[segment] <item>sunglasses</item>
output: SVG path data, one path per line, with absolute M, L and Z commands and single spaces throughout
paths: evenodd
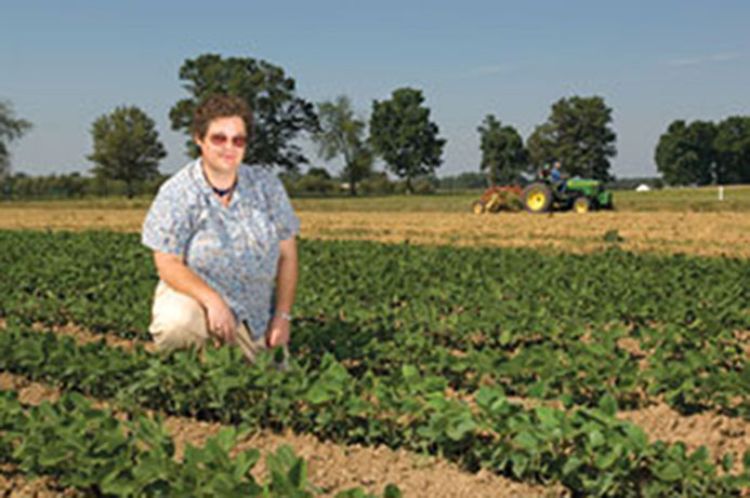
M 226 144 L 229 139 L 225 134 L 221 133 L 217 133 L 209 135 L 208 139 L 211 144 L 215 146 L 222 146 Z M 247 137 L 243 135 L 238 135 L 231 137 L 231 144 L 238 148 L 242 148 L 246 146 L 247 142 Z

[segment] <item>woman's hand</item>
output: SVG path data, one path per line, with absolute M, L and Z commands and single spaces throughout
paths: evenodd
M 207 315 L 209 333 L 222 340 L 226 343 L 233 344 L 235 341 L 236 321 L 233 313 L 222 297 L 217 294 L 210 299 L 205 303 Z
M 208 333 L 214 338 L 215 346 L 220 341 L 235 343 L 236 320 L 233 313 L 220 294 L 208 285 L 204 280 L 185 265 L 182 256 L 154 251 L 154 262 L 160 277 L 164 282 L 179 292 L 186 294 L 199 302 L 206 309 Z
M 270 323 L 269 327 L 266 333 L 266 344 L 268 348 L 273 348 L 279 346 L 283 346 L 289 344 L 291 326 L 290 321 L 279 316 L 274 316 Z

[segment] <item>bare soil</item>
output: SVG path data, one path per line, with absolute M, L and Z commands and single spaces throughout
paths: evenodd
M 78 344 L 85 344 L 103 341 L 109 347 L 114 347 L 132 351 L 138 346 L 143 347 L 146 351 L 153 352 L 157 350 L 155 343 L 138 339 L 127 339 L 117 336 L 112 333 L 95 333 L 77 325 L 70 323 L 62 325 L 53 325 L 51 326 L 39 323 L 34 323 L 30 329 L 39 332 L 53 332 L 57 334 L 72 337 Z M 0 329 L 4 328 L 7 322 L 0 317 Z
M 532 215 L 525 213 L 511 213 L 492 215 L 477 215 L 458 213 L 302 213 L 303 235 L 310 238 L 331 239 L 365 239 L 396 243 L 407 241 L 419 244 L 445 244 L 463 246 L 527 247 L 583 253 L 600 250 L 616 245 L 626 250 L 668 253 L 685 253 L 714 256 L 750 257 L 750 217 L 741 213 L 681 213 L 677 212 L 625 213 L 604 212 L 581 215 L 574 213 L 557 213 L 549 215 Z M 622 242 L 608 242 L 604 236 L 609 232 L 618 234 Z
M 739 418 L 726 416 L 710 411 L 687 416 L 681 415 L 665 404 L 660 403 L 655 405 L 632 411 L 622 411 L 617 414 L 618 418 L 629 421 L 643 428 L 651 441 L 661 440 L 667 443 L 683 442 L 690 452 L 697 450 L 700 446 L 704 446 L 708 449 L 713 460 L 718 464 L 725 453 L 733 453 L 736 458 L 731 473 L 738 473 L 742 471 L 742 457 L 744 452 L 750 450 L 750 421 Z
M 74 489 L 63 489 L 59 485 L 52 477 L 46 476 L 33 478 L 23 475 L 15 466 L 9 465 L 0 465 L 0 498 L 75 498 L 84 496 L 84 494 Z

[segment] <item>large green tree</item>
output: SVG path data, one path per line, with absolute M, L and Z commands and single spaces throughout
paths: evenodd
M 365 135 L 366 123 L 356 117 L 348 97 L 341 95 L 333 101 L 328 101 L 318 104 L 318 114 L 320 125 L 320 130 L 312 136 L 319 147 L 319 155 L 326 160 L 330 160 L 338 156 L 342 156 L 344 161 L 344 168 L 341 175 L 349 184 L 350 195 L 356 195 L 358 182 L 368 177 L 372 171 L 373 156 L 369 148 Z
M 280 166 L 289 171 L 297 169 L 301 163 L 308 162 L 295 141 L 302 131 L 317 132 L 317 118 L 312 104 L 297 96 L 294 79 L 286 75 L 283 69 L 268 62 L 248 57 L 232 57 L 224 58 L 216 54 L 203 54 L 194 59 L 186 59 L 179 71 L 180 80 L 187 82 L 182 86 L 191 96 L 177 102 L 169 112 L 173 129 L 182 130 L 189 134 L 195 108 L 204 99 L 215 92 L 242 97 L 250 106 L 254 115 L 252 138 L 246 149 L 244 163 L 268 166 Z M 191 139 L 188 143 L 189 153 L 195 157 L 199 154 Z
M 9 147 L 11 142 L 20 138 L 26 132 L 31 129 L 32 125 L 29 121 L 15 117 L 15 114 L 10 103 L 6 102 L 0 101 L 0 180 L 9 174 L 11 166 L 10 161 L 10 152 Z
M 116 108 L 112 113 L 98 117 L 92 125 L 93 151 L 87 158 L 95 164 L 93 171 L 98 178 L 124 181 L 126 185 L 126 196 L 133 197 L 138 183 L 152 179 L 158 175 L 158 163 L 166 156 L 166 152 L 158 137 L 154 121 L 136 106 L 123 106 Z
M 405 178 L 407 191 L 414 192 L 412 181 L 415 177 L 433 173 L 440 165 L 445 140 L 438 137 L 438 126 L 430 120 L 430 109 L 424 106 L 424 98 L 420 90 L 406 87 L 393 91 L 390 99 L 382 101 L 373 101 L 373 109 L 370 121 L 370 138 L 375 152 L 381 156 L 386 163 L 389 170 L 400 178 Z
M 522 138 L 513 126 L 504 126 L 494 115 L 488 114 L 478 129 L 480 136 L 480 147 L 482 154 L 480 168 L 487 176 L 490 185 L 516 183 L 520 175 L 528 167 L 527 155 Z
M 714 139 L 714 148 L 716 156 L 716 168 L 715 175 L 717 183 L 721 184 L 744 183 L 750 183 L 750 116 L 732 116 L 719 123 L 716 130 L 716 135 Z
M 662 174 L 664 181 L 671 185 L 707 185 L 714 182 L 716 154 L 714 147 L 714 141 L 716 137 L 716 127 L 712 122 L 698 121 L 688 124 L 683 120 L 677 120 L 670 124 L 666 132 L 660 136 L 655 152 L 655 160 L 658 171 Z
M 527 141 L 527 147 L 531 161 L 538 166 L 554 160 L 561 160 L 564 172 L 572 176 L 582 176 L 607 181 L 612 179 L 610 159 L 616 155 L 616 134 L 612 128 L 612 109 L 607 106 L 603 98 L 598 96 L 586 97 L 574 96 L 569 98 L 563 98 L 554 103 L 548 120 L 537 127 Z

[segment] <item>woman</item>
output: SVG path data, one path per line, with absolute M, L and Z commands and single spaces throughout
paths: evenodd
M 291 313 L 297 281 L 297 254 L 295 236 L 299 230 L 299 223 L 281 182 L 270 172 L 260 167 L 241 167 L 253 118 L 245 102 L 235 97 L 217 95 L 209 98 L 196 109 L 191 130 L 196 144 L 200 149 L 200 157 L 183 168 L 162 185 L 150 208 L 143 225 L 142 243 L 153 250 L 155 263 L 160 279 L 155 294 L 150 331 L 159 349 L 168 350 L 193 346 L 202 347 L 210 337 L 217 343 L 239 344 L 248 359 L 253 361 L 257 352 L 268 347 L 286 346 L 290 338 Z

